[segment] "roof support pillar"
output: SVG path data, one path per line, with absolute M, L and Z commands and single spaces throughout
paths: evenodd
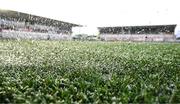
M 128 34 L 131 34 L 131 27 L 129 27 L 128 30 Z
M 124 28 L 122 26 L 121 31 L 123 35 L 124 33 Z

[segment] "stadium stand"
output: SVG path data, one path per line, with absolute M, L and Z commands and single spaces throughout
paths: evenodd
M 13 11 L 7 10 L 0 10 L 0 26 L 1 30 L 12 30 L 17 31 L 34 32 L 46 33 L 57 34 L 63 34 L 70 35 L 72 32 L 72 27 L 79 26 L 79 25 L 66 22 L 56 20 L 43 17 L 33 15 L 20 12 Z
M 127 26 L 109 27 L 100 27 L 98 28 L 100 33 L 100 37 L 102 40 L 119 41 L 175 41 L 176 39 L 175 40 L 174 30 L 176 26 L 177 25 L 173 24 L 171 25 L 160 25 L 142 26 Z

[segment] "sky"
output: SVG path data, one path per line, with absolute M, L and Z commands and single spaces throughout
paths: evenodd
M 63 21 L 68 22 L 79 24 L 87 26 L 103 27 L 110 26 L 127 26 L 148 25 L 173 24 L 180 24 L 180 11 L 179 0 L 0 0 L 0 9 L 4 9 L 13 10 L 21 12 L 28 13 L 40 16 L 46 17 Z

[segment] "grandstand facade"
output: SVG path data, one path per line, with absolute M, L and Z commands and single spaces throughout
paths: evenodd
M 19 34 L 20 32 L 24 34 L 25 33 L 29 35 L 32 35 L 29 33 L 37 33 L 43 35 L 44 33 L 44 36 L 48 34 L 57 35 L 71 35 L 72 31 L 72 27 L 79 26 L 81 26 L 76 24 L 61 21 L 47 18 L 33 15 L 25 13 L 15 11 L 5 10 L 0 10 L 0 28 L 2 33 L 2 31 L 6 32 L 3 34 L 8 35 L 6 34 L 7 32 L 11 33 L 10 35 L 18 33 Z
M 100 33 L 100 37 L 104 40 L 111 40 L 113 41 L 117 40 L 128 41 L 173 41 L 175 40 L 174 31 L 174 30 L 176 26 L 175 24 L 170 24 L 172 25 L 157 25 L 141 26 L 126 26 L 110 27 L 98 27 Z

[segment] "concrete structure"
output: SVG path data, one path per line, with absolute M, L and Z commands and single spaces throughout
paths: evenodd
M 174 30 L 176 26 L 177 25 L 174 24 L 170 25 L 160 25 L 142 26 L 130 26 L 112 27 L 100 27 L 98 28 L 100 32 L 100 37 L 102 40 L 113 41 L 145 41 L 175 41 L 176 39 L 175 40 Z

